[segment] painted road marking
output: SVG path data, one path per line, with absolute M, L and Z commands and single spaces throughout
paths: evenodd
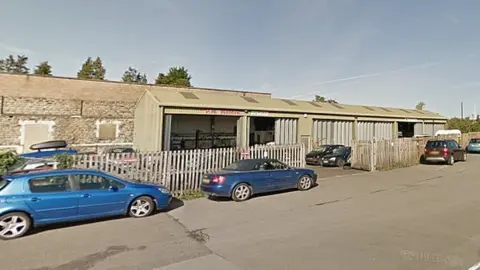
M 470 267 L 468 270 L 476 270 L 480 269 L 480 262 L 478 262 L 478 263 Z

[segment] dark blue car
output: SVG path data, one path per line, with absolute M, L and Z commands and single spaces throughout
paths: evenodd
M 285 164 L 275 159 L 248 159 L 235 162 L 216 173 L 206 174 L 202 180 L 201 189 L 204 194 L 222 197 L 229 197 L 236 201 L 243 201 L 247 200 L 254 194 L 290 189 L 308 190 L 315 185 L 317 178 L 315 171 L 303 168 L 292 168 Z
M 86 170 L 73 169 L 69 170 L 55 170 L 6 175 L 0 178 L 0 239 L 6 240 L 22 236 L 32 227 L 54 223 L 91 219 L 120 215 L 129 215 L 136 218 L 146 217 L 158 209 L 164 209 L 168 206 L 172 198 L 170 191 L 166 187 L 153 185 L 130 182 L 96 170 Z

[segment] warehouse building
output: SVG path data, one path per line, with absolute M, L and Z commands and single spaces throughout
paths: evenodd
M 401 137 L 411 137 L 418 134 L 433 135 L 437 130 L 444 129 L 447 118 L 431 111 L 380 107 L 334 104 L 272 98 L 270 94 L 234 91 L 209 91 L 191 88 L 187 89 L 148 89 L 140 98 L 135 107 L 134 132 L 134 144 L 138 149 L 151 151 L 225 147 L 244 147 L 272 142 L 276 144 L 295 144 L 301 142 L 309 144 L 324 144 L 335 143 L 349 145 L 354 140 L 391 139 Z

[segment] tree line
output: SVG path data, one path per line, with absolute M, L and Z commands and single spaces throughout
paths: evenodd
M 154 81 L 155 84 L 191 87 L 191 77 L 188 71 L 185 67 L 171 67 L 166 74 L 164 73 L 159 73 Z M 89 56 L 82 65 L 77 74 L 77 79 L 100 80 L 105 80 L 106 70 L 100 57 L 93 58 Z M 0 59 L 0 72 L 20 74 L 30 74 L 30 69 L 27 64 L 29 58 L 25 55 L 10 55 L 4 59 Z M 130 66 L 124 73 L 122 77 L 123 82 L 135 84 L 148 84 L 147 74 L 141 72 L 135 68 Z M 36 65 L 31 74 L 46 76 L 52 76 L 52 67 L 47 60 Z

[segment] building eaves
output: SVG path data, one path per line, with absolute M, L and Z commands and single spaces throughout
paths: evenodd
M 174 107 L 216 109 L 247 110 L 293 113 L 321 114 L 347 116 L 389 117 L 394 118 L 445 119 L 443 116 L 429 111 L 425 111 L 419 112 L 415 110 L 409 110 L 405 109 L 368 106 L 337 104 L 325 103 L 317 103 L 300 100 L 291 100 L 260 97 L 255 97 L 245 98 L 239 95 L 224 95 L 216 93 L 210 93 L 202 91 L 189 90 L 187 95 L 184 90 L 180 91 L 176 90 L 156 90 L 152 89 L 148 90 L 161 106 Z M 195 98 L 185 98 L 186 95 L 195 96 Z

